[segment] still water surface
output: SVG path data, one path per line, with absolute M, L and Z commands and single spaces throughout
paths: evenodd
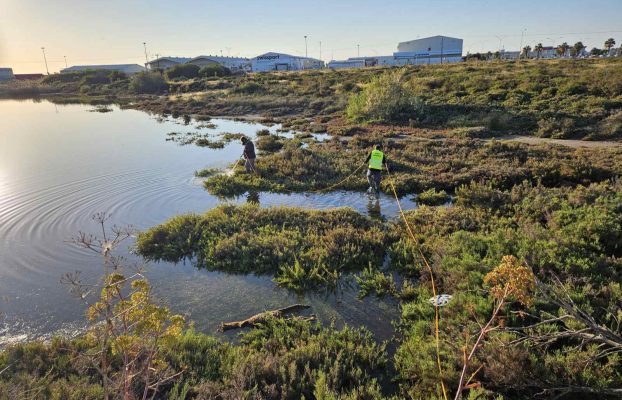
M 66 242 L 79 231 L 97 233 L 91 217 L 96 211 L 112 214 L 111 223 L 145 229 L 160 223 L 177 214 L 189 212 L 203 212 L 225 202 L 245 203 L 246 195 L 232 200 L 222 200 L 208 194 L 192 173 L 203 168 L 224 168 L 240 156 L 242 148 L 236 141 L 219 150 L 179 145 L 165 140 L 169 132 L 197 132 L 219 134 L 226 132 L 240 132 L 253 137 L 257 130 L 265 128 L 274 133 L 278 127 L 220 119 L 210 121 L 218 126 L 214 129 L 198 128 L 193 120 L 187 127 L 179 120 L 157 118 L 139 111 L 114 108 L 112 113 L 89 112 L 94 107 L 83 105 L 57 105 L 47 102 L 0 100 L 0 298 L 0 345 L 18 341 L 79 333 L 85 324 L 84 307 L 59 281 L 68 272 L 81 271 L 83 280 L 92 281 L 102 273 L 99 261 L 93 254 L 72 246 Z M 185 314 L 194 321 L 197 330 L 213 331 L 221 321 L 241 319 L 263 310 L 282 307 L 295 302 L 308 302 L 322 321 L 336 320 L 337 324 L 365 325 L 385 340 L 391 335 L 390 320 L 397 310 L 395 304 L 371 299 L 359 301 L 354 290 L 345 290 L 336 295 L 311 295 L 300 298 L 276 287 L 269 277 L 231 275 L 195 269 L 191 264 L 151 263 L 145 269 L 158 297 L 176 312 Z M 369 213 L 369 199 L 364 193 L 338 192 L 324 194 L 282 194 L 260 193 L 260 206 L 286 205 L 319 208 L 350 206 L 363 213 Z M 381 214 L 390 219 L 397 214 L 397 206 L 390 196 L 381 196 L 380 203 Z M 402 205 L 414 209 L 414 202 L 404 199 Z

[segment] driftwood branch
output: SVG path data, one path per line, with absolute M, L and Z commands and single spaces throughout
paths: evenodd
M 234 329 L 239 329 L 247 327 L 251 327 L 264 322 L 269 318 L 278 318 L 283 317 L 289 314 L 297 313 L 310 307 L 309 305 L 295 304 L 287 307 L 275 310 L 267 311 L 257 314 L 246 319 L 245 320 L 229 322 L 222 322 L 218 330 L 221 332 Z M 301 317 L 305 320 L 311 321 L 315 320 L 315 314 L 308 317 Z

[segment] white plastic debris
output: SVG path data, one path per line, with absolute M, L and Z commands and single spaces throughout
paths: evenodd
M 429 301 L 432 305 L 441 307 L 447 305 L 451 300 L 453 296 L 448 294 L 442 294 L 436 296 L 429 299 Z

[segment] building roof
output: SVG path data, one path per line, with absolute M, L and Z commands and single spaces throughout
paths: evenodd
M 249 61 L 249 59 L 247 58 L 240 57 L 220 56 L 204 55 L 200 55 L 189 60 L 188 62 L 191 62 L 195 60 L 203 58 L 211 60 L 218 62 L 233 61 Z
M 193 58 L 187 57 L 159 57 L 159 58 L 149 61 L 148 64 L 158 63 L 156 62 L 161 61 L 167 60 L 176 63 L 181 64 L 186 63 L 192 59 Z
M 436 35 L 434 36 L 426 37 L 417 39 L 409 40 L 410 41 L 400 42 L 399 44 L 416 42 L 417 41 L 422 41 L 432 39 L 440 38 L 458 40 L 463 40 L 459 38 L 457 38 L 441 35 Z
M 81 65 L 69 67 L 61 70 L 61 73 L 68 72 L 90 70 L 96 70 L 100 69 L 125 71 L 130 70 L 137 71 L 144 70 L 143 66 L 136 64 L 112 64 L 110 65 Z

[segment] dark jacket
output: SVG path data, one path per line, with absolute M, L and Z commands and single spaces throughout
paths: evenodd
M 256 157 L 254 143 L 253 145 L 252 141 L 248 140 L 244 145 L 244 150 L 243 154 L 244 158 L 249 159 L 255 159 Z

